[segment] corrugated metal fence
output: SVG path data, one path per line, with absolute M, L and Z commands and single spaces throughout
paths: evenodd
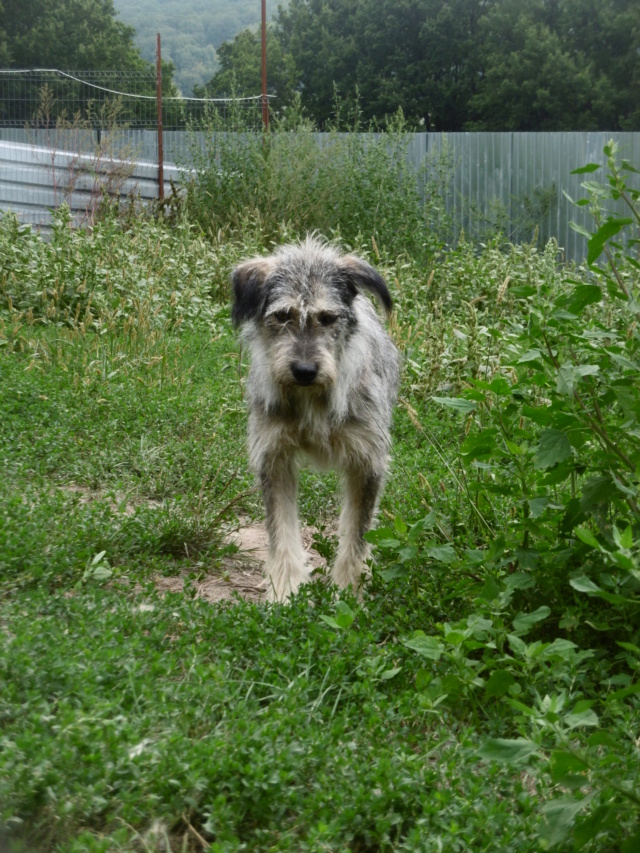
M 571 175 L 571 171 L 588 163 L 605 163 L 603 148 L 612 137 L 620 144 L 620 155 L 640 169 L 640 133 L 592 133 L 491 133 L 413 134 L 408 136 L 407 157 L 416 168 L 446 162 L 446 202 L 455 227 L 454 240 L 462 231 L 472 239 L 482 239 L 497 226 L 513 241 L 531 240 L 537 227 L 541 243 L 554 236 L 567 259 L 581 261 L 586 253 L 586 239 L 570 228 L 571 220 L 588 227 L 592 224 L 587 211 L 570 205 L 563 192 L 576 199 L 585 195 L 580 185 L 587 175 Z M 50 219 L 49 209 L 66 200 L 72 204 L 78 220 L 87 215 L 100 192 L 99 184 L 122 196 L 137 191 L 144 199 L 157 197 L 157 135 L 152 131 L 119 130 L 112 134 L 89 131 L 63 131 L 0 129 L 0 208 L 16 210 L 29 223 L 45 226 Z M 164 134 L 165 182 L 179 180 L 180 170 L 188 167 L 190 150 L 200 134 L 174 131 Z
M 52 221 L 52 210 L 67 202 L 76 226 L 90 223 L 105 193 L 124 202 L 130 197 L 147 201 L 158 198 L 158 170 L 157 163 L 122 156 L 122 152 L 113 153 L 101 144 L 91 153 L 82 153 L 83 146 L 68 146 L 69 138 L 49 141 L 48 145 L 0 141 L 0 209 L 13 211 L 25 223 L 47 232 Z M 164 170 L 165 194 L 171 193 L 171 180 L 178 183 L 182 174 L 177 167 L 166 166 Z
M 587 253 L 586 239 L 570 227 L 571 220 L 591 230 L 593 223 L 587 208 L 577 208 L 566 199 L 565 192 L 574 200 L 587 196 L 581 182 L 589 179 L 607 181 L 603 171 L 590 175 L 572 175 L 571 171 L 590 163 L 607 164 L 603 148 L 613 138 L 620 146 L 619 155 L 640 169 L 640 133 L 574 132 L 559 133 L 482 133 L 426 134 L 425 154 L 448 148 L 453 170 L 448 195 L 448 204 L 455 224 L 473 237 L 482 237 L 483 226 L 501 225 L 505 233 L 515 242 L 530 240 L 537 225 L 542 244 L 552 237 L 557 240 L 567 260 L 582 261 Z M 628 216 L 629 210 L 621 202 L 610 207 L 618 214 Z M 631 175 L 631 183 L 640 190 L 639 175 Z

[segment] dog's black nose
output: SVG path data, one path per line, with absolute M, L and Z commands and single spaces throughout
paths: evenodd
M 318 373 L 318 369 L 317 365 L 311 362 L 296 362 L 291 365 L 291 369 L 295 380 L 299 385 L 309 385 L 313 383 Z

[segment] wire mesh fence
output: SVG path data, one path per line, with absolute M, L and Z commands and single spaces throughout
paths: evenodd
M 123 127 L 134 129 L 156 129 L 160 118 L 164 130 L 179 130 L 191 127 L 197 129 L 214 124 L 223 126 L 228 130 L 257 130 L 262 124 L 262 97 L 215 99 L 183 97 L 161 90 L 161 115 L 158 110 L 158 87 L 154 73 L 109 70 L 95 71 L 63 71 L 55 69 L 0 69 L 0 127 L 27 129 L 82 127 L 96 130 Z

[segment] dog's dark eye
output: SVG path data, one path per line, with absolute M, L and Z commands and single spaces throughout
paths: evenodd
M 284 324 L 291 319 L 291 315 L 290 311 L 286 310 L 279 311 L 273 312 L 272 317 L 279 323 Z
M 318 316 L 318 322 L 323 326 L 330 326 L 334 324 L 338 319 L 338 315 L 328 312 L 321 312 Z

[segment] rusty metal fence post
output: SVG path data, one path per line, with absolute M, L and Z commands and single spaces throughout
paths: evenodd
M 156 61 L 156 79 L 157 101 L 157 130 L 158 164 L 158 201 L 164 200 L 164 164 L 163 141 L 162 95 L 162 78 L 161 55 L 161 37 L 159 32 L 157 38 Z

